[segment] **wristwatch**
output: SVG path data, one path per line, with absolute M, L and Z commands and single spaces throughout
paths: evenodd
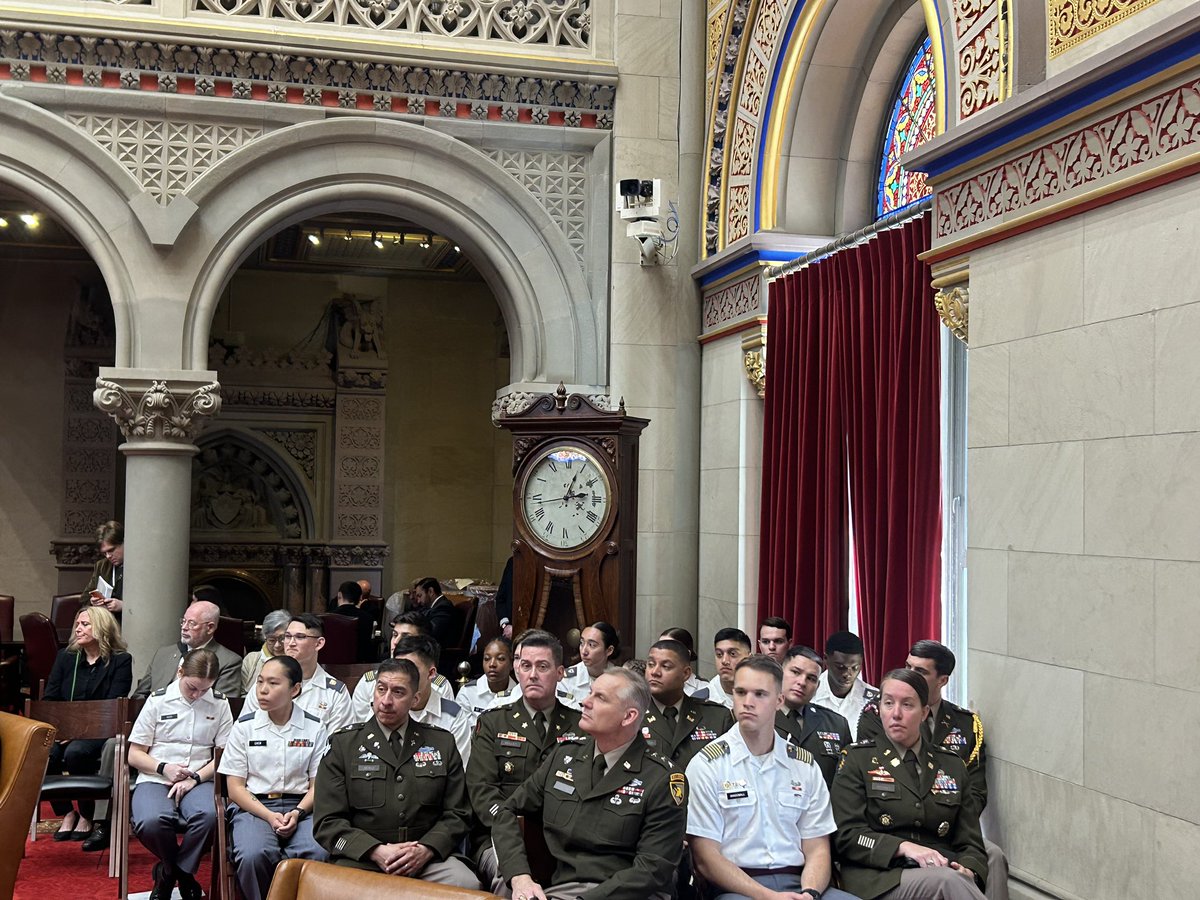
M 298 815 L 297 822 L 301 822 L 305 820 L 309 815 L 310 811 L 303 808 L 299 806 L 294 808 Z
M 202 777 L 199 772 L 194 772 L 189 776 L 196 780 L 197 785 L 202 784 Z
M 156 773 L 160 775 L 164 774 L 165 766 L 168 764 L 164 761 L 160 761 L 156 768 Z
M 808 894 L 816 900 L 820 900 L 823 894 L 823 892 L 815 888 L 810 887 L 801 889 L 796 893 L 801 894 Z

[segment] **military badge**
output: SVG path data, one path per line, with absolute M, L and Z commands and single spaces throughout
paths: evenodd
M 677 806 L 683 806 L 686 800 L 686 779 L 684 774 L 679 772 L 672 772 L 669 776 L 669 786 L 672 797 Z
M 881 826 L 886 827 L 890 827 L 893 821 L 891 816 L 887 814 L 883 814 L 880 818 L 880 822 Z
M 511 774 L 514 770 L 514 764 L 510 761 L 506 761 L 504 764 L 504 772 L 507 774 Z
M 944 821 L 939 824 L 937 834 L 941 837 L 945 837 L 949 834 L 950 828 L 950 824 L 948 821 Z

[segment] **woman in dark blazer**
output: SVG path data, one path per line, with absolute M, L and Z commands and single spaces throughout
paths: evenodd
M 72 642 L 56 656 L 43 699 L 64 701 L 114 699 L 128 695 L 132 686 L 132 660 L 113 615 L 103 607 L 84 607 L 76 614 Z M 48 774 L 90 775 L 98 772 L 104 739 L 57 742 L 52 749 L 47 769 Z M 58 841 L 85 839 L 91 830 L 94 802 L 78 800 L 78 812 L 68 800 L 53 802 L 54 813 L 63 816 L 62 824 L 54 839 Z

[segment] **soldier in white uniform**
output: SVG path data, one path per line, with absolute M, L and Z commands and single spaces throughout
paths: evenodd
M 833 710 L 845 718 L 849 725 L 852 737 L 857 740 L 859 722 L 864 706 L 879 697 L 879 689 L 864 682 L 860 676 L 863 663 L 864 647 L 860 637 L 848 631 L 840 631 L 831 635 L 826 642 L 826 670 L 822 673 L 817 691 L 811 702 Z
M 408 715 L 413 721 L 442 728 L 452 733 L 464 767 L 469 760 L 473 727 L 473 720 L 468 711 L 453 700 L 444 699 L 432 689 L 431 683 L 436 673 L 436 662 L 440 655 L 441 648 L 433 637 L 423 636 L 405 636 L 396 645 L 393 652 L 394 659 L 408 659 L 417 667 L 420 679 L 416 700 Z
M 329 675 L 318 663 L 318 654 L 325 642 L 321 620 L 316 616 L 308 613 L 293 615 L 284 634 L 284 653 L 299 663 L 304 674 L 301 691 L 295 702 L 302 709 L 320 718 L 330 734 L 353 721 L 351 699 L 349 692 L 341 681 Z M 246 695 L 243 711 L 248 713 L 260 709 L 256 691 Z
M 261 708 L 241 716 L 233 726 L 218 770 L 228 778 L 228 796 L 236 806 L 232 818 L 232 852 L 240 891 L 244 900 L 259 900 L 267 895 L 276 864 L 289 857 L 325 861 L 329 854 L 315 842 L 311 817 L 314 780 L 330 736 L 320 719 L 294 702 L 301 692 L 302 670 L 298 661 L 282 654 L 267 661 L 257 674 L 254 692 Z
M 131 732 L 128 764 L 139 772 L 131 803 L 132 827 L 143 844 L 161 861 L 154 866 L 154 885 L 150 900 L 168 900 L 178 882 L 183 900 L 201 900 L 202 891 L 194 876 L 216 825 L 213 786 L 215 748 L 225 745 L 233 723 L 228 701 L 211 690 L 220 672 L 220 661 L 213 651 L 202 648 L 188 652 L 181 661 L 176 679 L 149 696 Z M 177 841 L 180 827 L 183 831 L 181 844 Z
M 581 700 L 587 696 L 595 679 L 613 666 L 612 660 L 620 654 L 620 643 L 619 636 L 615 628 L 606 622 L 597 622 L 582 630 L 580 642 L 580 663 L 566 669 L 564 683 L 565 687 Z
M 690 789 L 687 830 L 695 867 L 709 882 L 718 900 L 742 900 L 763 895 L 764 888 L 781 896 L 833 900 L 854 900 L 849 894 L 828 887 L 832 870 L 830 837 L 837 829 L 823 775 L 808 751 L 778 738 L 773 727 L 782 699 L 782 669 L 773 658 L 757 654 L 739 662 L 735 671 L 734 712 L 737 724 L 693 758 L 685 770 Z
M 386 659 L 391 658 L 396 644 L 403 636 L 420 635 L 430 636 L 423 612 L 416 610 L 393 616 L 391 623 L 391 632 Z M 356 723 L 368 720 L 372 714 L 372 699 L 374 695 L 376 672 L 372 670 L 363 674 L 353 692 L 351 703 L 352 709 L 351 721 Z M 430 690 L 444 699 L 455 700 L 453 684 L 439 673 L 430 682 Z
M 512 645 L 510 640 L 502 636 L 498 636 L 488 643 L 483 650 L 482 660 L 484 675 L 462 686 L 454 700 L 468 711 L 473 727 L 481 713 L 490 708 L 497 697 L 505 694 L 518 684 L 512 677 L 513 669 Z
M 717 631 L 714 637 L 714 657 L 717 670 L 717 675 L 707 683 L 707 693 L 700 691 L 692 696 L 722 704 L 731 709 L 733 708 L 732 693 L 735 668 L 738 662 L 747 657 L 754 651 L 750 637 L 742 630 L 735 628 L 724 628 Z

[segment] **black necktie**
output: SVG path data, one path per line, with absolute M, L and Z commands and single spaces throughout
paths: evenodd
M 604 755 L 597 752 L 593 768 L 594 777 L 593 784 L 598 783 L 603 777 L 607 768 L 607 764 Z
M 545 715 L 542 711 L 538 710 L 534 716 L 534 723 L 540 736 L 545 737 L 547 729 L 547 723 Z
M 908 766 L 911 773 L 916 783 L 919 784 L 920 780 L 920 772 L 918 760 L 913 750 L 909 749 L 905 756 L 904 761 Z
M 673 731 L 677 721 L 678 711 L 676 707 L 672 706 L 666 708 L 664 711 L 664 715 L 667 720 L 671 730 Z

